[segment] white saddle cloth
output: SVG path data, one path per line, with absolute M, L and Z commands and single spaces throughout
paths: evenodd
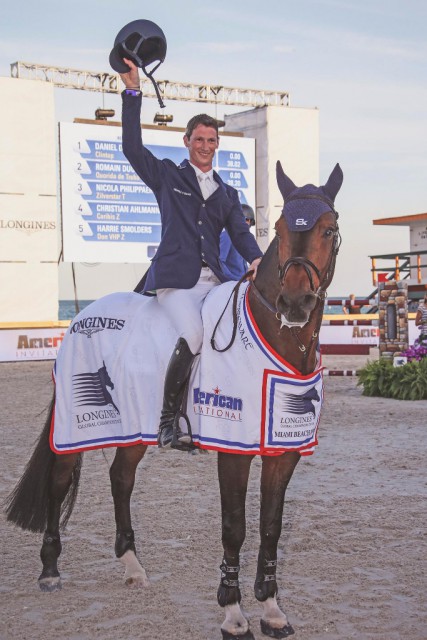
M 137 444 L 157 444 L 157 432 L 162 401 L 164 377 L 169 357 L 178 338 L 156 299 L 130 292 L 113 294 L 99 299 L 87 307 L 71 322 L 55 363 L 56 402 L 51 437 L 51 448 L 59 454 L 109 446 L 123 446 Z M 256 326 L 247 301 L 247 284 L 240 285 L 237 312 L 237 334 L 232 347 L 224 353 L 213 351 L 211 344 L 212 333 L 235 284 L 231 282 L 214 288 L 207 297 L 203 309 L 204 339 L 201 355 L 197 357 L 191 374 L 187 399 L 187 410 L 195 443 L 202 448 L 244 454 L 274 455 L 296 449 L 303 455 L 311 454 L 317 442 L 317 432 L 323 395 L 323 379 L 320 364 L 314 373 L 303 377 L 268 346 Z M 215 345 L 221 349 L 229 343 L 233 326 L 231 300 L 215 334 Z

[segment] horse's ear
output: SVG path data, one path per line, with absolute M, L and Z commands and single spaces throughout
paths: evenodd
M 337 163 L 332 172 L 326 184 L 324 185 L 324 189 L 327 193 L 330 198 L 334 201 L 336 196 L 340 189 L 342 185 L 343 179 L 343 173 L 339 164 Z
M 277 161 L 276 166 L 276 172 L 277 182 L 280 192 L 285 200 L 291 192 L 297 188 L 293 182 L 284 172 L 281 165 L 280 161 Z

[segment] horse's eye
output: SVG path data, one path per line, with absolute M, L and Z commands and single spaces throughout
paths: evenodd
M 330 228 L 324 232 L 324 236 L 327 238 L 328 238 L 332 237 L 335 233 L 335 230 Z

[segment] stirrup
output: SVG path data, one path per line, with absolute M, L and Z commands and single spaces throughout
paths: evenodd
M 176 413 L 173 424 L 173 435 L 171 443 L 171 448 L 183 451 L 191 451 L 196 448 L 193 441 L 192 436 L 191 426 L 187 415 L 180 410 Z M 179 425 L 179 422 L 182 417 L 185 420 L 187 425 L 187 433 L 183 433 Z

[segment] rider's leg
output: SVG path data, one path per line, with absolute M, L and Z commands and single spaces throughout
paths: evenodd
M 180 408 L 187 380 L 191 370 L 191 366 L 195 356 L 191 351 L 185 339 L 180 337 L 176 344 L 168 365 L 165 378 L 163 403 L 160 420 L 158 439 L 158 443 L 160 447 L 165 447 L 171 444 L 173 436 L 173 428 L 175 417 Z M 179 431 L 177 440 L 183 444 L 189 444 L 191 440 L 190 434 L 185 434 Z
M 209 268 L 203 268 L 198 282 L 192 289 L 162 289 L 157 291 L 157 298 L 159 303 L 166 311 L 176 330 L 179 337 L 170 359 L 165 378 L 163 405 L 160 421 L 158 442 L 160 447 L 169 447 L 173 437 L 173 427 L 175 417 L 180 408 L 186 384 L 191 370 L 191 366 L 195 356 L 200 350 L 203 338 L 203 328 L 201 316 L 202 305 L 207 293 L 220 282 Z M 178 431 L 178 441 L 186 445 L 192 441 L 190 435 Z

